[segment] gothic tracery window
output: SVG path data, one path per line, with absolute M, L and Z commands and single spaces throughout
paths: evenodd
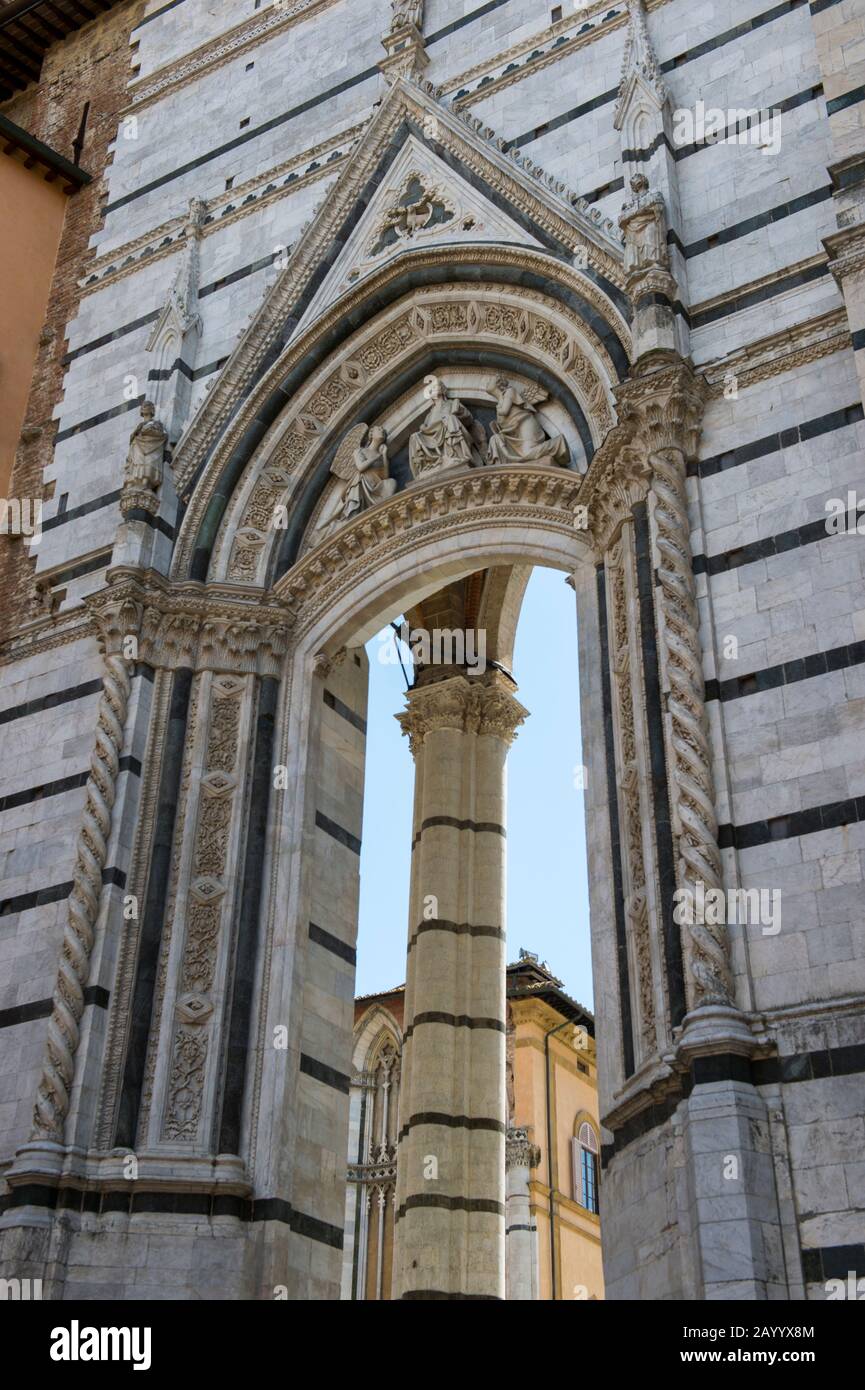
M 391 1288 L 400 1066 L 400 1046 L 389 1030 L 383 1029 L 371 1048 L 362 1079 L 363 1087 L 361 1161 L 349 1171 L 349 1179 L 358 1185 L 357 1222 L 357 1263 L 354 1298 L 366 1300 L 388 1300 L 391 1295 Z

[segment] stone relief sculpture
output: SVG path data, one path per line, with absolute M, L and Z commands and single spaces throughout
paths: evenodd
M 143 400 L 140 409 L 141 419 L 130 436 L 129 448 L 124 468 L 124 489 L 157 492 L 162 483 L 164 455 L 168 436 L 165 427 L 156 416 L 155 407 L 151 401 Z
M 321 531 L 349 520 L 376 503 L 392 496 L 396 488 L 396 481 L 389 476 L 389 464 L 386 430 L 375 425 L 370 431 L 366 423 L 361 423 L 349 430 L 341 442 L 331 465 L 331 473 L 341 480 L 343 485 L 324 508 L 316 529 Z
M 390 27 L 391 31 L 397 30 L 408 24 L 414 25 L 419 31 L 422 27 L 423 15 L 423 0 L 391 0 L 392 16 Z
M 569 446 L 561 434 L 548 435 L 537 416 L 536 405 L 549 394 L 539 386 L 513 386 L 504 376 L 497 376 L 488 388 L 497 402 L 496 419 L 493 423 L 487 453 L 489 464 L 546 463 L 567 466 L 570 461 Z
M 419 430 L 411 435 L 409 441 L 409 465 L 415 478 L 443 470 L 464 467 L 483 466 L 486 442 L 482 426 L 475 421 L 466 407 L 458 398 L 449 396 L 438 376 L 431 375 L 424 378 L 424 393 L 430 403 L 430 408 Z

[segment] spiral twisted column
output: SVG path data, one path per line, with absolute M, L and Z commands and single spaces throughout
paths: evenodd
M 131 664 L 117 651 L 104 651 L 102 687 L 82 821 L 78 836 L 72 889 L 47 1034 L 46 1048 L 34 1109 L 31 1140 L 62 1143 L 70 1101 L 80 1029 L 102 887 L 102 871 L 106 863 L 119 764 L 131 685 Z
M 705 892 L 722 887 L 723 880 L 699 628 L 700 624 L 692 559 L 686 485 L 686 461 L 695 455 L 704 401 L 704 384 L 688 363 L 673 354 L 657 354 L 623 389 L 620 413 L 628 419 L 646 451 L 651 469 L 650 501 L 656 557 L 656 602 L 660 666 L 666 698 L 669 791 L 675 842 L 677 887 L 693 904 L 699 883 Z M 690 1008 L 733 1005 L 734 992 L 727 935 L 724 925 L 698 921 L 693 911 L 686 916 L 683 946 L 687 969 Z

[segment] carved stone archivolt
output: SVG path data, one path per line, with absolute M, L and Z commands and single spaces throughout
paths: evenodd
M 269 555 L 283 533 L 278 523 L 324 451 L 349 427 L 353 412 L 399 366 L 421 357 L 425 348 L 463 341 L 515 351 L 561 377 L 581 402 L 598 445 L 616 422 L 605 380 L 615 379 L 614 369 L 598 339 L 558 303 L 537 292 L 509 292 L 500 286 L 481 284 L 469 290 L 460 285 L 416 294 L 404 308 L 397 306 L 384 318 L 365 326 L 342 352 L 299 391 L 250 466 L 222 523 L 214 549 L 213 572 L 234 583 L 263 583 Z M 188 521 L 178 542 L 174 572 L 180 575 L 191 552 L 198 513 L 202 510 L 196 497 L 189 506 Z M 563 451 L 554 439 L 549 450 L 564 462 Z M 486 440 L 475 445 L 485 452 Z
M 298 640 L 316 618 L 343 594 L 355 590 L 365 577 L 389 561 L 398 561 L 432 538 L 447 538 L 457 546 L 461 532 L 473 533 L 487 525 L 497 527 L 516 523 L 524 530 L 555 531 L 572 541 L 575 564 L 580 547 L 589 547 L 590 535 L 580 528 L 582 517 L 577 511 L 584 479 L 571 470 L 526 466 L 522 468 L 481 468 L 428 481 L 396 495 L 388 502 L 343 527 L 331 538 L 305 554 L 277 584 L 274 591 L 294 614 L 293 639 Z
M 395 80 L 333 192 L 296 242 L 288 265 L 267 296 L 186 435 L 175 462 L 180 491 L 186 486 L 222 434 L 211 461 L 216 473 L 272 390 L 283 380 L 296 350 L 303 354 L 331 316 L 342 319 L 352 312 L 352 295 L 346 296 L 306 334 L 301 334 L 266 372 L 261 373 L 263 358 L 278 337 L 345 218 L 356 203 L 385 150 L 407 118 L 421 128 L 429 117 L 436 121 L 436 142 L 445 160 L 455 158 L 468 178 L 481 175 L 488 186 L 504 197 L 517 215 L 527 217 L 541 233 L 551 234 L 561 244 L 586 254 L 589 270 L 624 289 L 619 239 L 517 162 L 413 82 Z M 597 299 L 600 313 L 609 323 L 622 317 L 589 277 L 574 274 L 574 283 L 586 297 Z M 522 247 L 512 247 L 508 252 L 526 264 L 531 254 Z M 475 264 L 484 259 L 476 247 L 470 248 Z M 549 258 L 540 258 L 545 263 L 542 275 L 550 275 Z M 390 274 L 401 272 L 397 260 L 388 269 Z M 365 285 L 359 299 L 364 299 L 369 286 Z

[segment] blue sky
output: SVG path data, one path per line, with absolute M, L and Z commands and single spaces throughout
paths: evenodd
M 514 667 L 521 702 L 531 711 L 509 754 L 508 770 L 508 960 L 516 959 L 520 946 L 538 954 L 563 981 L 567 991 L 590 1008 L 592 1004 L 583 795 L 574 771 L 581 764 L 575 598 L 561 571 L 534 569 L 525 597 L 516 643 Z M 362 843 L 357 986 L 358 994 L 376 992 L 404 982 L 413 772 L 412 755 L 393 715 L 404 706 L 405 682 L 399 665 L 393 663 L 392 645 L 380 634 L 367 645 L 370 667 L 365 801 Z M 391 662 L 379 659 L 386 646 Z

